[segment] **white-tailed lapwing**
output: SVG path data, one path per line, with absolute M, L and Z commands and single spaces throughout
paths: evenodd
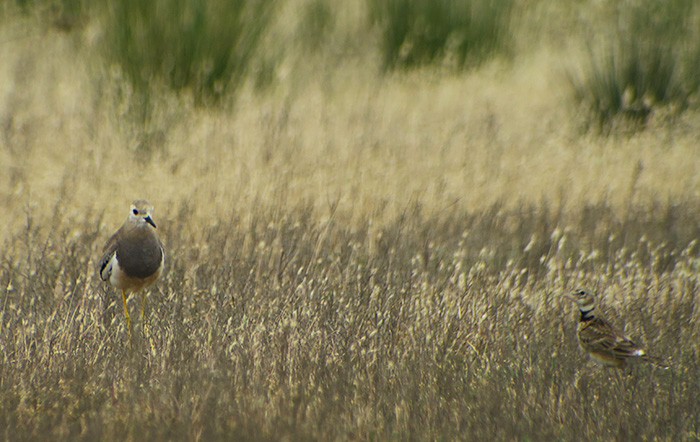
M 164 252 L 162 244 L 156 232 L 156 225 L 151 216 L 154 207 L 146 200 L 137 200 L 132 203 L 128 217 L 124 223 L 110 238 L 104 248 L 104 252 L 98 264 L 99 273 L 102 280 L 121 290 L 128 333 L 131 335 L 131 322 L 127 304 L 127 294 L 142 291 L 154 283 L 160 277 L 164 263 Z M 141 309 L 141 320 L 143 324 L 145 304 L 145 291 L 142 296 Z

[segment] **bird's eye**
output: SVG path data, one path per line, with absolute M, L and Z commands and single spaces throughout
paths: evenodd
M 138 210 L 134 208 L 132 211 L 134 215 L 138 215 Z

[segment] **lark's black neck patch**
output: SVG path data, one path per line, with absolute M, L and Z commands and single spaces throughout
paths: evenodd
M 585 310 L 585 311 L 580 309 L 581 316 L 580 317 L 580 321 L 583 322 L 589 321 L 593 319 L 594 319 L 593 311 L 594 307 L 593 307 L 589 310 Z

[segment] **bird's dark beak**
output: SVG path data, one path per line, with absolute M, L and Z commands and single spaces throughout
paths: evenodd
M 155 228 L 156 228 L 156 225 L 150 216 L 148 216 L 143 219 L 147 222 L 147 223 L 151 225 Z

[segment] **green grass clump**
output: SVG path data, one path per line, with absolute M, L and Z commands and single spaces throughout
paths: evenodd
M 370 20 L 379 27 L 383 62 L 387 69 L 408 68 L 450 60 L 458 68 L 476 65 L 504 48 L 509 36 L 510 17 L 513 6 L 513 0 L 369 0 Z
M 676 114 L 685 110 L 698 91 L 697 63 L 700 46 L 695 21 L 697 16 L 693 0 L 674 0 L 670 1 L 636 2 L 625 2 L 613 15 L 616 21 L 610 26 L 614 29 L 606 46 L 590 48 L 587 64 L 579 74 L 570 73 L 569 78 L 577 101 L 584 104 L 592 114 L 595 129 L 606 133 L 616 121 L 622 120 L 633 124 L 626 127 L 641 128 L 652 113 L 660 111 Z M 599 40 L 601 36 L 592 37 Z
M 237 0 L 231 1 L 175 0 L 171 1 L 159 0 L 145 2 L 137 0 L 127 0 L 110 3 L 106 16 L 105 34 L 108 50 L 108 61 L 119 66 L 137 92 L 145 93 L 155 84 L 161 84 L 174 91 L 191 90 L 197 103 L 216 102 L 241 85 L 246 77 L 259 44 L 270 24 L 278 0 Z
M 94 9 L 94 4 L 88 0 L 16 0 L 4 2 L 0 7 L 3 14 L 2 18 L 11 17 L 15 17 L 16 12 L 21 16 L 34 16 L 40 18 L 43 25 L 55 30 L 69 32 L 80 29 L 88 22 Z
M 304 3 L 301 10 L 299 22 L 297 28 L 296 35 L 304 49 L 310 52 L 316 52 L 326 44 L 332 31 L 335 26 L 335 16 L 331 6 L 327 0 L 310 0 Z

